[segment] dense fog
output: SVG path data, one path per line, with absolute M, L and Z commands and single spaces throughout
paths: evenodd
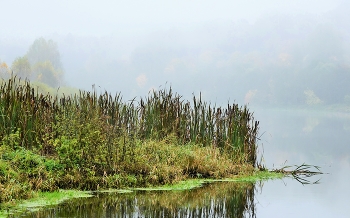
M 37 0 L 29 4 L 24 1 L 11 1 L 2 3 L 0 46 L 0 63 L 3 67 L 0 72 L 4 74 L 5 62 L 9 71 L 15 71 L 13 62 L 20 57 L 28 57 L 32 73 L 20 75 L 44 82 L 52 86 L 70 86 L 88 90 L 94 85 L 99 90 L 113 93 L 121 92 L 125 100 L 138 96 L 146 96 L 149 90 L 170 86 L 189 100 L 194 92 L 197 96 L 201 91 L 203 99 L 219 104 L 224 104 L 228 101 L 243 104 L 272 106 L 277 105 L 291 106 L 341 104 L 350 103 L 350 26 L 349 3 L 345 1 L 294 1 L 289 3 L 271 0 L 259 1 L 178 1 L 174 2 L 152 1 L 102 1 L 98 2 L 74 1 L 48 2 Z M 48 53 L 39 58 L 33 45 L 40 40 L 57 52 L 55 62 L 48 58 L 52 64 L 45 63 Z M 52 82 L 55 78 L 45 75 L 43 70 L 49 68 L 55 70 L 56 82 Z
M 120 92 L 124 101 L 146 96 L 150 91 L 170 87 L 187 101 L 200 94 L 202 99 L 218 106 L 223 106 L 228 102 L 248 105 L 259 125 L 258 151 L 259 163 L 271 169 L 288 165 L 295 166 L 303 163 L 320 166 L 326 175 L 322 175 L 321 186 L 286 187 L 285 180 L 270 181 L 264 188 L 265 192 L 260 193 L 257 204 L 259 217 L 270 217 L 280 211 L 287 217 L 296 217 L 295 212 L 301 213 L 305 216 L 318 213 L 322 216 L 335 216 L 334 214 L 350 214 L 346 205 L 350 193 L 348 188 L 350 159 L 350 0 L 295 0 L 291 1 L 271 0 L 178 0 L 172 1 L 150 0 L 123 0 L 77 1 L 12 0 L 0 2 L 0 80 L 10 78 L 12 74 L 29 79 L 44 92 L 60 90 L 69 94 L 76 93 L 79 89 L 102 92 L 107 91 L 113 95 Z

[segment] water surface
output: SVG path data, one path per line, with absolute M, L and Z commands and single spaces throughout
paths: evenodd
M 350 190 L 348 186 L 350 179 L 350 117 L 349 113 L 344 113 L 315 110 L 298 110 L 264 109 L 258 108 L 254 110 L 256 119 L 261 121 L 260 131 L 262 135 L 259 142 L 263 149 L 263 163 L 269 168 L 278 168 L 288 165 L 298 165 L 305 163 L 320 166 L 322 171 L 329 174 L 309 178 L 311 183 L 319 180 L 319 184 L 311 185 L 304 185 L 291 178 L 253 183 L 242 183 L 222 182 L 207 184 L 201 188 L 185 191 L 136 191 L 129 193 L 98 193 L 95 197 L 71 200 L 60 205 L 33 213 L 22 214 L 23 217 L 350 217 L 350 211 L 349 202 Z

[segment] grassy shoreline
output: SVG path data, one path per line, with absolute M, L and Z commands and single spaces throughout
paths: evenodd
M 113 96 L 107 92 L 99 94 L 94 90 L 91 92 L 81 91 L 77 94 L 59 97 L 41 93 L 33 87 L 29 81 L 22 81 L 15 77 L 0 83 L 0 201 L 2 205 L 36 197 L 38 193 L 55 192 L 59 190 L 99 190 L 157 186 L 176 184 L 181 181 L 195 178 L 200 179 L 219 179 L 252 174 L 257 166 L 257 140 L 259 122 L 254 120 L 253 114 L 246 106 L 241 107 L 236 104 L 229 104 L 225 107 L 218 107 L 202 101 L 201 96 L 193 96 L 192 101 L 184 100 L 178 93 L 173 93 L 171 88 L 150 92 L 147 97 L 124 102 L 120 94 Z
M 249 182 L 253 183 L 259 181 L 274 179 L 279 179 L 284 177 L 284 175 L 280 173 L 265 171 L 256 171 L 249 175 L 242 175 L 229 178 L 219 179 L 192 179 L 181 181 L 175 184 L 169 185 L 169 184 L 158 186 L 143 188 L 137 187 L 139 188 L 111 189 L 92 191 L 70 190 L 60 190 L 53 192 L 39 192 L 34 194 L 35 197 L 25 200 L 18 200 L 10 204 L 6 204 L 2 206 L 4 208 L 0 210 L 0 218 L 4 218 L 11 214 L 19 214 L 25 212 L 31 212 L 39 210 L 49 206 L 52 206 L 60 204 L 67 200 L 77 198 L 93 197 L 95 192 L 124 193 L 128 193 L 138 191 L 182 191 L 199 188 L 203 186 L 203 184 L 209 183 L 224 182 Z

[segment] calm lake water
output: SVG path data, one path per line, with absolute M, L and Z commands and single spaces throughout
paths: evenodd
M 305 163 L 320 166 L 322 171 L 326 174 L 309 178 L 310 182 L 314 182 L 320 179 L 319 184 L 303 185 L 294 179 L 290 178 L 260 182 L 255 184 L 249 183 L 231 183 L 223 182 L 208 184 L 201 188 L 188 191 L 155 191 L 151 192 L 141 191 L 126 193 L 101 193 L 92 198 L 78 199 L 66 202 L 60 205 L 33 213 L 23 214 L 22 217 L 134 217 L 350 217 L 350 181 L 350 113 L 341 113 L 312 110 L 284 110 L 255 108 L 255 118 L 260 121 L 261 140 L 259 142 L 263 151 L 263 162 L 269 169 L 278 168 L 288 165 L 299 165 Z
M 349 186 L 350 182 L 350 113 L 331 112 L 312 110 L 263 110 L 255 109 L 255 115 L 261 122 L 261 133 L 265 132 L 260 142 L 263 144 L 265 162 L 268 168 L 274 168 L 282 166 L 287 159 L 286 165 L 292 165 L 305 163 L 320 166 L 322 171 L 327 174 L 309 179 L 314 181 L 320 178 L 320 184 L 314 185 L 302 185 L 296 181 L 291 179 L 276 180 L 265 182 L 261 193 L 255 193 L 257 217 L 350 217 L 350 191 Z

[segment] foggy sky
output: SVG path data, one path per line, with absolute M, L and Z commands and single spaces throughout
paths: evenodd
M 1 3 L 1 11 L 0 60 L 7 62 L 9 66 L 16 57 L 23 56 L 36 38 L 43 37 L 57 42 L 65 72 L 65 79 L 68 85 L 89 90 L 92 83 L 111 92 L 121 91 L 128 98 L 139 95 L 145 96 L 151 88 L 172 84 L 175 90 L 189 98 L 194 93 L 202 92 L 210 101 L 223 103 L 228 100 L 245 103 L 255 95 L 270 102 L 279 101 L 290 96 L 273 96 L 273 100 L 269 99 L 273 92 L 280 93 L 278 84 L 290 81 L 290 77 L 298 77 L 301 70 L 306 72 L 320 67 L 298 69 L 293 67 L 308 64 L 315 60 L 323 63 L 331 58 L 346 62 L 347 55 L 329 47 L 324 58 L 318 55 L 323 50 L 316 50 L 319 46 L 313 42 L 312 34 L 317 35 L 317 28 L 328 35 L 319 41 L 322 46 L 334 35 L 339 36 L 333 44 L 348 49 L 343 42 L 349 35 L 347 24 L 342 15 L 346 17 L 344 8 L 345 1 L 337 0 L 280 1 L 276 0 L 221 1 L 106 1 L 50 1 L 34 0 L 29 2 L 15 0 Z M 300 95 L 290 101 L 299 102 L 305 90 L 311 89 L 322 99 L 328 96 L 318 89 L 316 82 L 300 85 Z M 285 93 L 296 91 L 295 82 L 286 86 L 292 88 Z M 343 90 L 340 99 L 343 99 L 347 91 Z M 281 78 L 279 72 L 284 72 L 286 76 Z M 290 62 L 288 68 L 286 60 Z M 323 79 L 328 79 L 326 74 Z
M 168 24 L 183 25 L 199 22 L 217 20 L 221 21 L 243 19 L 253 22 L 261 15 L 269 13 L 290 13 L 294 14 L 303 13 L 323 13 L 333 9 L 339 4 L 340 0 L 310 0 L 306 1 L 300 0 L 289 1 L 267 0 L 256 0 L 236 1 L 228 0 L 210 1 L 196 0 L 188 1 L 184 0 L 174 1 L 162 1 L 158 0 L 144 1 L 139 0 L 135 1 L 119 1 L 103 0 L 98 2 L 94 1 L 69 1 L 67 0 L 55 1 L 34 0 L 32 1 L 15 0 L 2 2 L 1 18 L 2 22 L 2 37 L 33 37 L 49 35 L 54 33 L 79 35 L 100 36 L 111 34 L 124 34 L 134 28 L 153 30 L 161 28 L 167 28 Z

